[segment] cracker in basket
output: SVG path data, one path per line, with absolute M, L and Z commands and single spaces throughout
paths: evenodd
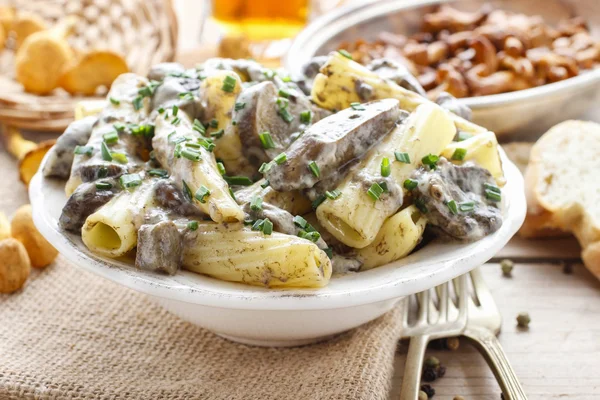
M 12 31 L 15 37 L 15 48 L 18 49 L 28 37 L 37 32 L 46 31 L 48 27 L 45 21 L 40 16 L 31 13 L 21 12 L 16 15 L 10 26 L 10 31 Z
M 95 94 L 98 87 L 104 86 L 108 88 L 119 75 L 129 71 L 126 61 L 118 54 L 111 51 L 103 50 L 94 50 L 85 54 L 75 62 L 68 67 L 60 78 L 59 83 L 61 87 L 71 94 L 78 94 L 91 95 Z

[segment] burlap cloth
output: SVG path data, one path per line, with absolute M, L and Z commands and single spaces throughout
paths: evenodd
M 386 399 L 390 387 L 396 343 L 400 333 L 400 310 L 395 310 L 375 321 L 323 343 L 296 348 L 283 349 L 251 347 L 230 342 L 180 319 L 147 300 L 145 296 L 77 268 L 59 256 L 54 264 L 42 271 L 35 271 L 21 291 L 11 295 L 0 295 L 0 399 L 34 398 L 47 399 L 319 399 Z M 17 181 L 16 164 L 0 146 L 0 209 L 11 216 L 17 206 L 27 201 L 25 188 Z

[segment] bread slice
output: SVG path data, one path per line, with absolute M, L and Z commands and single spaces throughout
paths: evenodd
M 600 124 L 581 121 L 566 121 L 555 126 L 542 136 L 532 148 L 530 161 L 526 173 L 526 185 L 529 221 L 550 231 L 558 232 L 563 231 L 572 232 L 578 239 L 583 249 L 582 257 L 587 267 L 600 279 Z

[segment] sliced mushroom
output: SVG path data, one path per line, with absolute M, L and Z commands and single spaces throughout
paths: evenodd
M 153 225 L 146 224 L 141 226 L 138 232 L 137 246 L 137 250 L 135 262 L 136 267 L 148 271 L 159 271 L 167 273 L 169 275 L 174 275 L 181 268 L 183 253 L 183 245 L 182 236 L 174 222 L 170 221 L 163 221 Z
M 356 158 L 361 156 L 391 130 L 402 113 L 399 107 L 399 102 L 394 99 L 385 99 L 366 103 L 361 105 L 359 110 L 352 108 L 345 109 L 318 122 L 307 129 L 304 134 L 287 149 L 287 161 L 279 165 L 272 165 L 265 175 L 274 189 L 280 191 L 285 191 L 310 188 L 321 180 L 325 179 L 349 162 Z M 318 168 L 318 172 L 308 168 L 312 161 Z
M 372 61 L 367 67 L 382 78 L 390 80 L 407 89 L 425 96 L 425 91 L 419 82 L 409 71 L 405 66 L 388 59 L 383 58 Z

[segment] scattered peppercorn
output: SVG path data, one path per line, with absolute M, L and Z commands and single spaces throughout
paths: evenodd
M 418 400 L 428 400 L 428 394 L 423 391 L 419 391 Z
M 421 385 L 420 389 L 427 394 L 428 398 L 432 398 L 435 394 L 435 391 L 432 386 L 428 384 L 423 384 L 425 385 Z
M 500 400 L 505 400 L 504 394 L 502 392 L 500 398 L 502 399 Z
M 446 346 L 449 350 L 456 351 L 460 346 L 460 341 L 458 337 L 451 337 L 446 339 Z
M 570 263 L 563 263 L 563 273 L 568 275 L 573 273 L 573 265 Z
M 519 313 L 516 319 L 517 319 L 517 321 L 518 327 L 527 329 L 531 320 L 531 319 L 528 313 L 524 312 L 523 313 Z
M 438 350 L 443 350 L 446 348 L 445 345 L 445 339 L 436 339 L 431 341 L 430 340 L 429 346 L 431 349 Z
M 426 382 L 431 382 L 435 381 L 438 377 L 437 371 L 436 368 L 429 367 L 425 367 L 422 374 L 422 380 Z
M 441 378 L 445 376 L 446 371 L 446 367 L 442 365 L 440 365 L 437 370 L 437 374 L 438 378 Z
M 505 259 L 500 262 L 500 264 L 502 271 L 503 276 L 508 277 L 512 277 L 512 271 L 514 266 L 514 262 L 508 259 Z
M 455 400 L 465 400 L 463 396 L 456 396 L 452 399 Z
M 431 357 L 426 358 L 424 362 L 425 367 L 430 368 L 435 368 L 439 367 L 440 363 L 439 359 L 433 356 L 429 356 Z

